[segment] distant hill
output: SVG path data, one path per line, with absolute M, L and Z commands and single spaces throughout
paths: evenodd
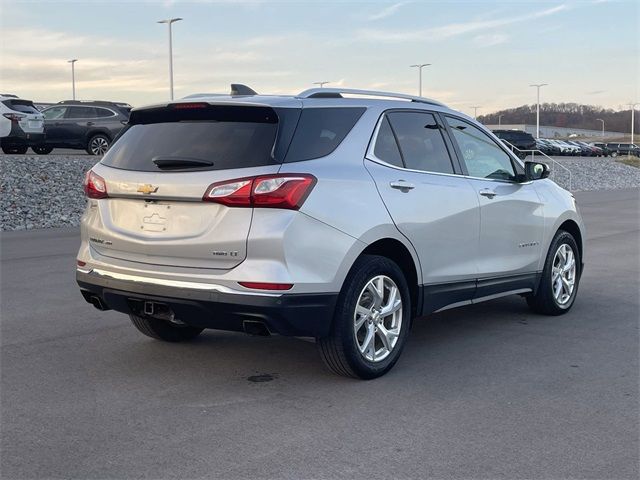
M 631 129 L 631 110 L 614 111 L 613 109 L 603 109 L 602 107 L 572 103 L 545 103 L 540 105 L 540 124 L 550 126 L 589 129 L 598 130 L 602 128 L 602 124 L 597 119 L 603 119 L 605 123 L 605 130 L 630 133 Z M 478 120 L 484 124 L 497 125 L 499 115 L 502 115 L 501 124 L 536 124 L 536 104 L 503 110 L 490 114 L 478 116 Z M 640 133 L 640 111 L 636 111 L 635 118 L 635 132 Z

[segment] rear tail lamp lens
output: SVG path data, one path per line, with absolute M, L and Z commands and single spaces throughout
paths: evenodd
M 89 198 L 95 199 L 108 198 L 106 183 L 104 179 L 95 173 L 90 169 L 85 175 L 83 186 L 85 195 Z
M 278 174 L 231 180 L 212 184 L 205 193 L 203 200 L 222 204 L 227 206 L 248 207 L 277 208 L 297 210 L 302 206 L 317 181 L 314 176 L 306 174 Z
M 2 115 L 13 122 L 19 122 L 27 116 L 25 115 L 18 114 L 12 113 L 6 113 Z

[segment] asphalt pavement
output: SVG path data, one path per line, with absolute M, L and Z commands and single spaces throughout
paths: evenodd
M 210 331 L 191 344 L 164 344 L 140 335 L 122 314 L 98 311 L 83 301 L 74 282 L 75 254 L 79 241 L 77 228 L 4 233 L 1 237 L 1 349 L 0 380 L 1 478 L 34 478 L 314 478 L 563 479 L 568 478 L 637 479 L 639 475 L 639 231 L 639 189 L 577 193 L 588 230 L 586 267 L 574 309 L 562 318 L 531 314 L 520 297 L 509 297 L 418 319 L 402 357 L 388 376 L 369 382 L 340 378 L 325 371 L 312 342 L 294 338 L 260 337 Z

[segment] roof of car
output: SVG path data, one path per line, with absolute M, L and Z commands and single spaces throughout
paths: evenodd
M 262 95 L 253 93 L 241 94 L 231 94 L 199 93 L 190 95 L 178 100 L 144 107 L 149 108 L 160 107 L 178 103 L 193 102 L 199 101 L 211 104 L 226 104 L 230 103 L 251 106 L 265 106 L 285 108 L 299 108 L 309 106 L 319 107 L 360 106 L 368 107 L 373 106 L 396 107 L 400 105 L 410 105 L 414 107 L 427 106 L 436 110 L 450 110 L 444 104 L 432 99 L 397 93 L 377 91 L 336 88 L 313 88 L 294 95 Z M 233 84 L 232 93 L 254 92 L 248 86 Z

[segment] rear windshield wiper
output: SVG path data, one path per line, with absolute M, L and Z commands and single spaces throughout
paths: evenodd
M 212 161 L 195 158 L 185 157 L 161 156 L 152 157 L 152 161 L 159 169 L 179 169 L 198 168 L 209 167 L 215 165 Z

